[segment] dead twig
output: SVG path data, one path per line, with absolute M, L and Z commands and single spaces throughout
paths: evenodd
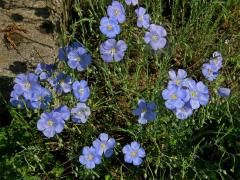
M 12 25 L 9 25 L 5 28 L 4 29 L 0 29 L 0 33 L 4 33 L 4 36 L 9 44 L 11 48 L 17 49 L 17 46 L 12 37 L 13 34 L 18 31 L 19 32 L 28 33 L 26 32 L 28 31 L 23 28 L 15 24 L 10 24 Z

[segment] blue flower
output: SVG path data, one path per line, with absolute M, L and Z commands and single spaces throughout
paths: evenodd
M 123 6 L 120 2 L 116 1 L 113 1 L 111 6 L 110 4 L 107 9 L 107 13 L 110 18 L 115 18 L 119 23 L 123 23 L 126 19 L 125 14 L 125 10 Z
M 105 62 L 112 62 L 113 60 L 118 62 L 119 61 L 123 59 L 125 52 L 127 48 L 127 47 L 126 43 L 122 40 L 117 41 L 117 43 L 115 39 L 108 39 L 107 41 L 103 42 L 100 46 L 100 50 L 101 56 Z
M 138 0 L 125 0 L 125 1 L 127 5 L 131 5 L 131 4 L 135 6 L 136 5 L 138 4 Z
M 168 85 L 168 88 L 162 91 L 162 95 L 165 100 L 168 100 L 165 102 L 165 106 L 169 109 L 173 110 L 177 108 L 182 108 L 187 100 L 187 94 L 186 90 L 185 90 L 180 87 L 178 87 L 174 85 Z
M 222 56 L 220 52 L 216 51 L 217 52 L 214 52 L 211 59 L 210 60 L 210 64 L 214 66 L 215 66 L 215 68 L 217 71 L 221 69 L 222 67 L 222 60 L 223 60 Z
M 49 105 L 50 104 L 52 95 L 51 95 L 50 91 L 45 88 L 41 86 L 39 86 L 36 90 L 36 91 L 31 94 L 27 99 L 29 100 L 28 103 L 28 107 L 34 109 L 46 109 Z
M 176 75 L 175 71 L 171 70 L 167 73 L 169 73 L 169 78 L 170 76 L 171 81 L 169 81 L 169 85 L 175 85 L 181 87 L 182 85 L 182 83 L 187 76 L 187 72 L 186 71 L 182 69 L 178 69 L 177 73 Z
M 59 114 L 59 118 L 62 120 L 67 121 L 70 117 L 70 113 L 69 109 L 66 105 L 62 105 L 60 106 L 56 109 L 53 111 Z
M 231 90 L 229 88 L 225 88 L 222 87 L 218 88 L 217 92 L 219 96 L 226 97 L 228 97 L 230 94 Z
M 63 73 L 59 73 L 56 78 L 53 78 L 49 80 L 49 82 L 55 90 L 56 90 L 57 94 L 62 94 L 62 92 L 67 93 L 71 91 L 72 89 L 72 78 L 71 76 L 67 76 L 67 75 Z
M 162 91 L 162 95 L 165 100 L 166 100 L 165 105 L 167 108 L 172 110 L 175 114 L 177 118 L 182 120 L 186 119 L 192 115 L 194 109 L 198 109 L 201 105 L 207 105 L 207 104 L 209 100 L 209 92 L 207 86 L 204 85 L 203 82 L 197 82 L 191 79 L 187 78 L 187 73 L 185 70 L 179 69 L 177 73 L 177 74 L 172 70 L 169 71 L 170 80 L 168 84 L 168 88 Z
M 154 111 L 157 107 L 155 103 L 154 102 L 146 103 L 144 99 L 140 99 L 138 102 L 138 108 L 132 112 L 134 115 L 139 116 L 138 121 L 141 124 L 145 124 L 149 121 L 151 121 L 155 119 L 157 114 Z
M 116 143 L 114 138 L 109 138 L 108 134 L 104 133 L 102 133 L 98 136 L 100 137 L 94 141 L 93 142 L 93 146 L 96 150 L 96 153 L 101 156 L 102 156 L 104 153 L 105 157 L 109 157 L 112 156 L 113 152 L 113 148 L 114 148 Z
M 10 95 L 11 96 L 10 101 L 11 105 L 20 109 L 24 108 L 25 99 L 20 94 L 19 95 L 17 91 L 13 90 Z
M 142 147 L 141 148 L 139 143 L 135 141 L 133 141 L 130 146 L 129 144 L 128 144 L 123 147 L 122 151 L 125 155 L 124 158 L 125 162 L 129 163 L 133 163 L 133 165 L 137 166 L 141 164 L 143 162 L 142 157 L 143 159 L 146 155 L 145 151 Z
M 39 76 L 40 80 L 46 80 L 51 77 L 51 76 L 53 72 L 53 66 L 55 65 L 51 64 L 49 65 L 44 63 L 40 63 L 36 66 L 38 67 L 35 69 L 35 74 Z
M 109 38 L 113 38 L 117 35 L 120 34 L 121 30 L 117 20 L 114 18 L 103 17 L 101 20 L 100 24 L 100 28 L 101 32 Z
M 185 104 L 182 108 L 175 109 L 174 111 L 176 115 L 177 118 L 183 120 L 184 120 L 191 116 L 193 112 L 193 111 L 189 103 Z
M 91 114 L 90 109 L 85 103 L 78 103 L 76 107 L 74 108 L 72 108 L 71 113 L 73 122 L 78 123 L 86 123 L 87 120 L 90 114 Z
M 203 64 L 202 68 L 202 72 L 205 77 L 210 81 L 212 81 L 216 79 L 218 75 L 218 70 L 214 64 L 206 63 L 204 64 Z
M 167 34 L 166 30 L 161 26 L 153 24 L 151 24 L 149 30 L 151 31 L 147 32 L 146 33 L 144 39 L 146 43 L 151 45 L 152 48 L 156 51 L 156 50 L 164 48 L 167 42 L 167 41 L 165 37 Z
M 66 46 L 66 47 L 59 48 L 58 55 L 58 59 L 61 61 L 66 61 L 67 59 L 67 54 L 71 51 L 71 47 L 70 46 Z
M 86 81 L 84 80 L 79 81 L 81 82 L 77 81 L 74 82 L 72 88 L 73 86 L 73 92 L 75 97 L 81 102 L 86 102 L 90 95 L 90 91 L 89 86 L 88 86 Z
M 15 82 L 12 93 L 11 92 L 11 97 L 10 101 L 12 105 L 19 108 L 23 108 L 25 104 L 28 108 L 35 109 L 46 109 L 49 104 L 50 104 L 51 100 L 51 95 L 50 91 L 40 85 L 38 81 L 38 76 L 32 73 L 28 73 L 30 74 L 21 74 L 16 77 Z
M 210 81 L 212 81 L 216 79 L 218 75 L 218 71 L 221 69 L 222 65 L 222 60 L 223 60 L 222 56 L 220 52 L 217 51 L 213 53 L 212 58 L 211 58 L 209 63 L 207 63 L 203 64 L 202 68 L 202 72 L 205 77 Z
M 201 81 L 196 83 L 196 81 L 188 79 L 189 80 L 184 81 L 184 86 L 188 88 L 189 89 L 187 89 L 190 102 L 190 105 L 192 109 L 197 109 L 201 106 L 199 105 L 206 105 L 208 103 L 209 99 L 209 92 L 207 86 L 204 85 Z
M 39 131 L 42 131 L 45 136 L 49 138 L 54 136 L 57 133 L 63 132 L 62 131 L 64 127 L 64 123 L 66 123 L 60 117 L 59 119 L 59 114 L 53 111 L 48 113 L 46 112 L 42 113 L 40 118 L 37 123 L 37 127 Z
M 68 62 L 67 62 L 70 68 L 75 69 L 77 69 L 79 71 L 84 71 L 88 66 L 89 65 L 91 64 L 91 59 L 92 61 L 91 55 L 88 53 L 87 52 L 83 47 L 78 47 L 80 48 L 74 49 L 68 53 Z
M 136 8 L 135 12 L 137 16 L 137 26 L 141 28 L 142 27 L 146 28 L 147 29 L 149 28 L 150 24 L 150 18 L 149 14 L 146 14 L 146 10 L 143 8 L 141 7 L 137 9 Z
M 67 61 L 68 59 L 67 57 L 69 52 L 70 52 L 80 47 L 84 47 L 83 46 L 82 44 L 78 42 L 74 42 L 72 45 L 60 48 L 59 47 L 58 55 L 58 59 L 61 61 Z
M 16 77 L 14 81 L 16 84 L 14 85 L 14 89 L 19 95 L 22 94 L 26 98 L 30 96 L 33 91 L 37 91 L 35 90 L 40 86 L 38 80 L 38 76 L 36 76 L 36 75 L 32 73 L 27 73 L 29 74 L 20 74 Z
M 84 147 L 82 151 L 83 155 L 82 154 L 79 158 L 79 162 L 83 165 L 88 169 L 92 169 L 96 167 L 95 166 L 96 164 L 100 164 L 101 162 L 101 156 L 97 154 L 95 149 L 94 147 L 90 147 L 86 146 L 87 147 Z

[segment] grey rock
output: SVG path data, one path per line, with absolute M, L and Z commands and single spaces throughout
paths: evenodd
M 11 48 L 9 43 L 4 32 L 0 33 L 0 76 L 14 76 L 19 73 L 27 71 L 28 69 L 32 69 L 37 63 L 42 62 L 50 63 L 54 62 L 56 58 L 59 45 L 57 42 L 58 35 L 60 27 L 63 21 L 62 19 L 63 9 L 62 0 L 0 0 L 0 29 L 2 30 L 6 28 L 7 26 L 15 24 L 20 27 L 28 31 L 26 33 L 19 31 L 15 31 L 11 36 L 11 40 L 16 44 L 17 48 Z

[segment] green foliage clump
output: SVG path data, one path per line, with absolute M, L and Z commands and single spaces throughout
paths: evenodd
M 123 30 L 118 38 L 126 41 L 128 48 L 124 60 L 120 63 L 105 64 L 99 55 L 99 45 L 104 39 L 99 30 L 100 18 L 106 15 L 106 8 L 110 1 L 104 0 L 94 1 L 90 0 L 76 1 L 72 4 L 72 12 L 67 12 L 70 18 L 69 27 L 63 31 L 62 39 L 64 43 L 77 40 L 85 45 L 93 57 L 93 64 L 83 73 L 75 74 L 79 79 L 83 78 L 87 80 L 91 90 L 91 95 L 88 104 L 91 108 L 92 113 L 86 125 L 79 125 L 67 124 L 63 132 L 51 139 L 45 139 L 38 131 L 36 125 L 39 115 L 33 112 L 19 111 L 9 106 L 2 100 L 4 106 L 12 117 L 10 125 L 0 128 L 0 179 L 74 179 L 91 179 L 95 178 L 110 179 L 239 179 L 240 122 L 239 77 L 240 67 L 239 60 L 240 56 L 239 51 L 240 36 L 239 32 L 240 4 L 236 1 L 205 1 L 200 0 L 184 1 L 175 0 L 169 1 L 157 0 L 140 2 L 148 11 L 151 16 L 153 23 L 161 24 L 167 28 L 169 45 L 163 51 L 154 53 L 149 46 L 144 43 L 144 33 L 136 27 L 136 18 L 133 7 L 127 7 L 127 22 L 122 25 Z M 193 116 L 184 121 L 177 120 L 173 113 L 165 108 L 161 93 L 166 86 L 168 79 L 168 72 L 169 68 L 176 69 L 182 68 L 187 70 L 190 76 L 203 81 L 207 84 L 211 92 L 211 102 L 205 107 L 201 107 L 199 111 L 194 112 Z M 89 146 L 92 142 L 102 132 L 106 132 L 117 140 L 114 157 L 110 159 L 104 159 L 102 164 L 98 166 L 93 170 L 87 170 L 79 163 L 78 158 L 84 146 Z M 141 97 L 149 101 L 156 100 L 158 105 L 158 116 L 156 120 L 144 126 L 138 124 L 136 118 L 132 115 L 131 110 L 135 109 L 137 102 Z M 201 75 L 201 67 L 205 60 L 216 50 L 221 51 L 223 58 L 223 67 L 217 80 L 211 83 L 207 82 Z M 133 140 L 141 141 L 141 146 L 145 148 L 147 155 L 142 165 L 138 167 L 125 164 L 121 150 L 124 145 Z M 232 89 L 231 95 L 227 100 L 216 96 L 216 88 L 223 84 Z

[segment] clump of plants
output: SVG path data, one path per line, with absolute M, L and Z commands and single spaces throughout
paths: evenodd
M 91 98 L 91 89 L 93 86 L 94 81 L 88 82 L 87 77 L 82 79 L 84 71 L 91 71 L 92 64 L 96 59 L 91 55 L 90 51 L 81 43 L 76 41 L 60 48 L 59 47 L 58 60 L 55 64 L 46 64 L 42 63 L 38 64 L 35 72 L 23 74 L 19 74 L 15 79 L 10 101 L 13 106 L 18 109 L 23 109 L 34 114 L 34 116 L 38 116 L 36 126 L 43 138 L 54 138 L 73 131 L 81 131 L 77 128 L 86 126 L 94 111 L 94 116 L 97 110 Z M 152 98 L 141 94 L 137 97 L 138 103 L 134 101 L 128 103 L 133 104 L 130 111 L 136 121 L 129 121 L 128 126 L 137 127 L 135 132 L 141 133 L 142 139 L 148 132 L 150 134 L 159 133 L 161 125 L 159 118 L 163 115 L 160 108 L 164 106 L 170 111 L 163 111 L 173 118 L 172 113 L 179 120 L 189 121 L 191 116 L 203 106 L 207 106 L 211 99 L 213 93 L 208 86 L 208 82 L 195 80 L 194 78 L 188 77 L 186 69 L 178 68 L 174 70 L 170 67 L 168 73 L 170 80 L 166 83 L 164 83 L 166 88 L 158 92 L 159 96 Z M 107 128 L 100 132 L 96 138 L 84 143 L 85 145 L 81 147 L 82 151 L 78 155 L 78 161 L 84 168 L 92 170 L 103 163 L 111 163 L 117 157 L 122 157 L 122 160 L 129 168 L 132 164 L 138 168 L 145 163 L 151 170 L 152 163 L 157 155 L 152 152 L 156 151 L 161 154 L 164 151 L 166 143 L 160 143 L 160 141 L 165 141 L 166 134 L 162 134 L 161 140 L 151 139 L 149 144 L 142 143 L 140 138 L 135 140 L 134 133 L 119 124 L 118 129 L 120 134 L 128 132 L 132 135 L 124 140 L 117 141 L 119 134 L 110 134 Z M 103 36 L 103 41 L 96 48 L 106 67 L 124 62 L 127 53 L 130 53 L 128 48 L 131 44 L 131 40 L 127 39 L 119 39 L 118 37 L 125 29 L 123 24 L 127 22 L 126 11 L 132 9 L 132 7 L 125 9 L 123 4 L 118 1 L 113 1 L 107 8 L 106 16 L 101 18 L 99 25 L 99 29 Z M 164 48 L 174 42 L 168 43 L 168 38 L 167 31 L 163 25 L 151 23 L 151 18 L 146 9 L 138 5 L 138 1 L 132 0 L 133 1 L 126 0 L 126 4 L 135 6 L 134 12 L 136 16 L 136 27 L 145 35 L 140 38 L 145 45 L 151 48 L 150 53 L 155 56 L 159 56 L 160 60 Z M 208 63 L 203 63 L 201 71 L 204 77 L 211 82 L 216 79 L 223 65 L 223 58 L 220 52 L 216 50 L 213 54 Z M 217 92 L 218 96 L 228 97 L 230 94 L 230 88 L 218 87 Z M 170 144 L 168 148 L 173 151 L 172 147 L 176 147 L 175 137 L 169 137 Z M 176 124 L 172 124 L 169 131 L 178 131 Z M 171 161 L 177 163 L 178 161 L 177 157 L 170 157 Z M 163 161 L 169 155 L 164 155 Z M 172 50 L 169 47 L 166 51 Z M 160 148 L 158 144 L 163 144 Z M 71 160 L 75 162 L 77 158 Z M 63 129 L 67 129 L 66 133 Z

